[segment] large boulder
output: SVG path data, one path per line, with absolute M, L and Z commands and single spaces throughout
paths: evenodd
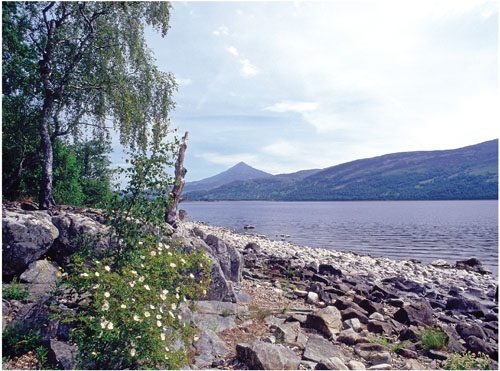
M 310 360 L 316 362 L 320 362 L 332 357 L 344 358 L 343 354 L 339 348 L 331 342 L 319 335 L 311 335 L 306 343 L 305 348 L 303 355 L 303 359 Z
M 220 264 L 221 268 L 225 275 L 225 277 L 232 281 L 237 283 L 241 281 L 243 264 L 242 263 L 242 259 L 240 254 L 235 247 L 227 244 L 221 239 L 214 235 L 208 235 L 205 240 L 206 244 L 211 247 L 214 255 Z
M 2 214 L 2 271 L 4 276 L 10 276 L 22 273 L 29 264 L 37 260 L 49 250 L 55 239 L 59 237 L 59 230 L 52 224 L 50 215 L 46 212 L 42 211 L 14 211 L 3 209 Z
M 60 341 L 51 339 L 50 344 L 48 356 L 49 361 L 53 364 L 59 367 L 64 370 L 72 370 L 76 368 L 76 363 L 77 349 L 76 345 L 71 345 L 65 342 Z
M 281 345 L 279 345 L 257 341 L 251 344 L 245 343 L 238 344 L 236 348 L 239 360 L 247 365 L 252 369 L 275 370 L 297 370 L 300 363 L 300 358 L 291 350 Z
M 38 260 L 31 263 L 25 271 L 19 277 L 21 281 L 30 283 L 39 284 L 54 284 L 58 277 L 62 275 L 57 264 L 51 261 L 43 260 Z
M 413 302 L 409 305 L 401 308 L 394 314 L 394 319 L 399 322 L 408 325 L 427 326 L 433 324 L 433 312 L 432 308 L 426 299 L 421 299 L 423 300 Z
M 331 337 L 335 334 L 339 333 L 343 329 L 342 318 L 341 314 L 337 308 L 333 306 L 328 306 L 326 307 L 308 314 L 304 326 L 315 329 L 326 336 Z

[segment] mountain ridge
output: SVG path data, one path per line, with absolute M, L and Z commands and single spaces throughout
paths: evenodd
M 416 199 L 420 200 L 447 199 L 498 199 L 498 139 L 456 149 L 448 150 L 401 152 L 356 160 L 319 170 L 314 168 L 310 173 L 306 170 L 290 174 L 280 174 L 273 176 L 233 181 L 207 191 L 187 192 L 186 197 L 190 200 L 353 200 L 407 200 Z M 307 175 L 302 178 L 301 173 Z

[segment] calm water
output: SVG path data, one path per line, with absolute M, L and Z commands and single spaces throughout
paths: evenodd
M 397 259 L 414 258 L 427 263 L 439 258 L 453 263 L 457 260 L 475 257 L 482 261 L 496 276 L 498 273 L 498 201 L 413 201 L 307 202 L 234 201 L 214 202 L 183 202 L 181 207 L 187 211 L 190 219 L 206 222 L 212 225 L 224 226 L 244 233 L 243 225 L 249 224 L 256 228 L 248 232 L 266 235 L 270 239 L 280 240 L 282 234 L 291 236 L 285 239 L 295 244 L 360 253 Z

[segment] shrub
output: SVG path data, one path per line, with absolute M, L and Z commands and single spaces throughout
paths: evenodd
M 3 299 L 23 300 L 27 298 L 29 296 L 29 292 L 27 288 L 22 288 L 18 283 L 16 279 L 14 278 L 12 282 L 10 287 L 7 287 L 2 289 L 2 295 Z
M 72 256 L 71 272 L 67 277 L 67 283 L 81 299 L 81 303 L 74 315 L 63 314 L 61 320 L 76 323 L 70 337 L 77 343 L 79 352 L 78 364 L 81 368 L 104 369 L 172 368 L 177 370 L 186 363 L 188 356 L 185 350 L 196 330 L 195 326 L 183 321 L 181 314 L 185 302 L 196 299 L 206 294 L 210 281 L 209 269 L 211 265 L 203 250 L 186 252 L 182 246 L 165 237 L 170 233 L 164 222 L 165 206 L 171 201 L 169 191 L 172 181 L 164 169 L 171 164 L 169 155 L 174 152 L 174 145 L 154 142 L 150 153 L 142 152 L 131 155 L 129 168 L 119 170 L 128 181 L 127 186 L 108 202 L 107 217 L 110 227 L 109 240 L 111 246 L 103 251 L 96 250 L 91 240 L 80 239 L 80 249 Z
M 482 353 L 475 354 L 466 350 L 465 352 L 452 354 L 442 364 L 443 369 L 450 370 L 490 370 L 490 360 L 489 356 Z
M 371 338 L 370 341 L 384 346 L 388 348 L 392 351 L 396 353 L 398 353 L 402 349 L 409 343 L 406 341 L 398 344 L 394 344 L 391 339 L 390 339 L 385 336 L 383 336 L 379 338 Z
M 443 331 L 430 327 L 426 327 L 423 331 L 419 336 L 420 343 L 422 344 L 423 348 L 428 349 L 445 349 L 447 345 L 447 341 L 448 337 Z

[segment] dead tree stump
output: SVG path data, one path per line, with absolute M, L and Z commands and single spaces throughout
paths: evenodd
M 169 224 L 175 228 L 177 228 L 179 222 L 178 213 L 178 208 L 179 204 L 182 200 L 182 191 L 184 187 L 185 183 L 185 176 L 188 170 L 183 167 L 184 158 L 187 147 L 188 132 L 186 132 L 183 138 L 179 151 L 178 157 L 175 164 L 175 181 L 174 186 L 172 190 L 172 200 L 170 204 L 166 208 L 165 217 L 165 221 Z

